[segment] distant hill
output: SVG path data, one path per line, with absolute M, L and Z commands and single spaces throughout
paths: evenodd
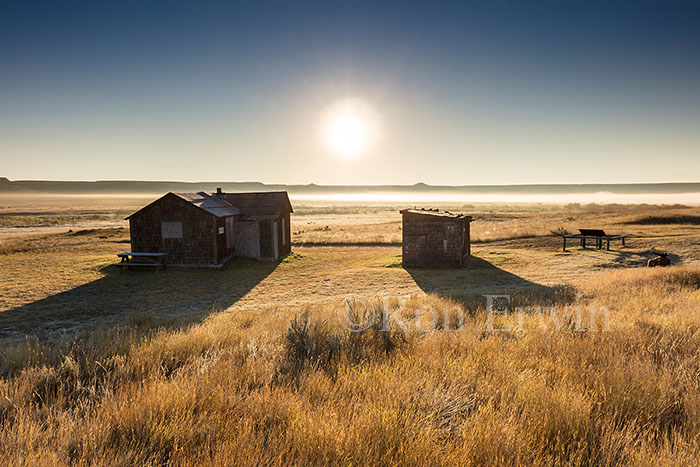
M 591 193 L 606 192 L 620 194 L 657 194 L 700 193 L 700 183 L 653 183 L 619 184 L 558 184 L 450 186 L 430 185 L 421 182 L 413 185 L 320 185 L 312 184 L 302 185 L 266 184 L 259 182 L 189 182 L 167 181 L 58 181 L 24 180 L 12 181 L 4 177 L 0 177 L 0 192 L 52 193 L 59 194 L 123 194 L 132 193 L 157 194 L 173 191 L 179 192 L 214 191 L 219 187 L 228 192 L 265 191 L 285 190 L 293 194 L 373 193 L 417 193 L 428 192 L 451 193 L 546 194 L 569 193 Z

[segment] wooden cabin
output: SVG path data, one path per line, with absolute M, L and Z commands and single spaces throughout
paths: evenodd
M 472 217 L 433 209 L 406 209 L 399 211 L 402 215 L 402 263 L 404 267 L 462 267 L 465 259 L 470 255 L 470 224 Z
M 286 192 L 245 193 L 224 193 L 218 188 L 216 193 L 168 193 L 128 217 L 130 225 L 131 248 L 133 252 L 158 252 L 167 253 L 167 264 L 185 266 L 220 266 L 233 257 L 244 257 L 275 261 L 291 252 L 290 215 L 293 210 Z

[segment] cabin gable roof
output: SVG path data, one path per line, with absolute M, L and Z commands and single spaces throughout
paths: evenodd
M 224 217 L 233 216 L 241 214 L 239 210 L 221 198 L 203 192 L 193 193 L 182 193 L 170 192 L 157 199 L 125 218 L 128 219 L 157 204 L 166 198 L 173 196 L 183 201 L 216 217 Z

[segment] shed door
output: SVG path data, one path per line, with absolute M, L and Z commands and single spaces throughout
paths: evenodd
M 234 223 L 235 229 L 235 243 L 236 255 L 240 257 L 256 258 L 260 258 L 260 246 L 259 221 L 239 221 Z
M 273 253 L 273 257 L 275 260 L 278 259 L 279 255 L 279 241 L 278 222 L 273 220 L 272 225 L 272 231 Z

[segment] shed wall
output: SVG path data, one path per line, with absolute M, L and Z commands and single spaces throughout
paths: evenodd
M 469 235 L 469 223 L 464 221 L 448 219 L 440 219 L 428 216 L 404 214 L 403 223 L 402 261 L 404 266 L 411 267 L 438 267 L 442 266 L 461 267 L 463 263 L 464 258 L 470 254 Z

